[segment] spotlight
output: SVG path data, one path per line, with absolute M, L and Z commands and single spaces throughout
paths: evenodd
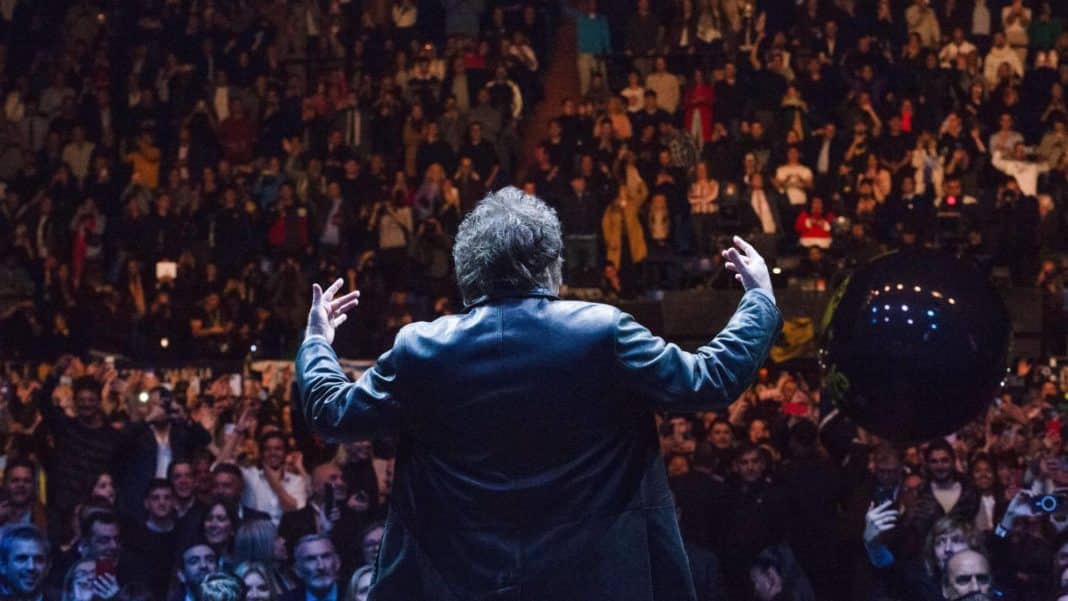
M 780 267 L 776 266 L 777 267 L 773 267 L 772 272 L 773 274 L 778 275 L 782 273 L 782 269 Z

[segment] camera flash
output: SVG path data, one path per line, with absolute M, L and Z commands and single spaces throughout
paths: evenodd
M 164 337 L 160 339 L 160 347 L 165 349 L 169 347 L 169 339 L 166 337 Z
M 149 399 L 149 393 L 145 391 L 143 391 L 139 393 L 138 398 L 139 402 L 143 403 L 147 403 Z

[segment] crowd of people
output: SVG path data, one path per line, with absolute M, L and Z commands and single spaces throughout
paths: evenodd
M 0 20 L 0 97 L 0 322 L 11 335 L 0 340 L 5 356 L 51 358 L 64 349 L 98 349 L 146 358 L 288 356 L 296 348 L 308 282 L 341 276 L 364 291 L 364 311 L 339 342 L 344 355 L 375 356 L 404 323 L 458 310 L 449 249 L 459 221 L 486 192 L 510 183 L 533 191 L 557 207 L 567 235 L 567 284 L 587 294 L 629 299 L 665 289 L 732 287 L 717 252 L 729 234 L 747 234 L 791 284 L 828 290 L 845 269 L 889 249 L 932 245 L 966 256 L 1013 286 L 1041 286 L 1048 293 L 1050 322 L 1061 338 L 1063 205 L 1068 189 L 1064 94 L 1068 34 L 1061 34 L 1064 5 L 1053 2 L 836 2 L 646 1 L 600 14 L 596 6 L 451 0 L 398 3 L 243 1 L 212 3 L 172 1 L 133 6 L 82 0 L 72 4 L 11 2 Z M 575 20 L 579 93 L 565 98 L 547 123 L 530 122 L 546 85 L 543 76 L 561 17 Z M 520 134 L 538 141 L 528 157 Z
M 756 384 L 724 412 L 666 416 L 661 425 L 661 442 L 691 563 L 705 564 L 693 572 L 709 576 L 697 582 L 700 599 L 749 598 L 750 591 L 758 599 L 904 599 L 933 600 L 980 599 L 1060 600 L 1068 595 L 1068 474 L 1068 454 L 1062 442 L 1065 391 L 1059 370 L 1023 358 L 1014 367 L 1002 396 L 972 423 L 948 437 L 911 445 L 895 445 L 870 434 L 822 402 L 814 373 L 762 369 Z
M 61 350 L 94 348 L 138 356 L 239 358 L 251 353 L 276 357 L 294 353 L 310 280 L 342 276 L 363 288 L 367 319 L 358 322 L 345 350 L 371 356 L 412 316 L 448 312 L 454 300 L 449 249 L 461 215 L 487 192 L 516 179 L 524 120 L 542 95 L 542 63 L 548 56 L 557 8 L 532 3 L 461 0 L 398 2 L 247 0 L 212 2 L 15 1 L 0 10 L 0 235 L 0 322 L 7 333 L 0 342 L 4 356 L 54 357 Z
M 1042 260 L 1062 253 L 1066 177 L 1063 87 L 1068 77 L 1068 35 L 1061 35 L 1066 8 L 1060 2 L 940 1 L 736 2 L 732 0 L 664 3 L 639 0 L 633 12 L 598 14 L 595 1 L 576 12 L 581 96 L 565 99 L 527 174 L 533 189 L 557 203 L 568 235 L 571 274 L 608 271 L 608 287 L 625 297 L 651 289 L 729 285 L 715 254 L 729 234 L 741 232 L 756 240 L 764 255 L 779 260 L 788 276 L 830 281 L 837 272 L 889 249 L 932 246 L 963 255 L 1015 286 L 1034 286 Z
M 3 475 L 0 487 L 0 593 L 4 598 L 90 601 L 133 600 L 214 601 L 206 589 L 221 579 L 234 584 L 241 600 L 366 599 L 391 493 L 396 439 L 388 437 L 342 445 L 328 444 L 311 434 L 293 407 L 293 368 L 272 364 L 235 388 L 232 377 L 195 370 L 134 370 L 65 355 L 53 363 L 9 365 L 3 379 Z M 725 410 L 658 417 L 662 451 L 699 599 L 904 600 L 1008 599 L 1061 601 L 1068 593 L 1068 450 L 1064 445 L 1066 367 L 1020 359 L 997 402 L 972 423 L 948 438 L 904 446 L 878 439 L 822 403 L 814 370 L 777 366 L 761 370 L 756 383 Z
M 229 376 L 205 377 L 202 389 L 197 370 L 160 372 L 117 368 L 102 360 L 87 363 L 64 354 L 40 381 L 30 367 L 9 370 L 4 376 L 4 466 L 0 500 L 0 594 L 5 599 L 107 600 L 209 600 L 199 588 L 210 574 L 226 574 L 240 578 L 241 599 L 262 601 L 278 599 L 366 599 L 381 538 L 392 477 L 390 441 L 365 441 L 339 446 L 324 444 L 291 418 L 292 371 L 267 367 L 259 380 L 247 379 L 235 390 Z
M 491 189 L 519 185 L 555 206 L 565 232 L 566 284 L 617 300 L 665 289 L 733 287 L 718 252 L 733 233 L 749 237 L 789 283 L 828 290 L 851 268 L 887 250 L 934 247 L 960 255 L 1006 284 L 1043 290 L 1044 354 L 1065 355 L 1064 241 L 1068 178 L 1068 3 L 1036 0 L 636 0 L 611 5 L 470 0 L 163 0 L 140 2 L 12 0 L 0 6 L 0 355 L 17 359 L 0 376 L 4 468 L 0 503 L 0 596 L 24 599 L 223 601 L 366 598 L 388 503 L 395 441 L 386 438 L 336 447 L 315 438 L 292 412 L 292 372 L 277 367 L 235 378 L 197 368 L 162 369 L 188 358 L 217 360 L 293 356 L 306 315 L 310 283 L 342 279 L 362 292 L 361 306 L 334 342 L 342 356 L 375 356 L 406 323 L 459 311 L 451 264 L 451 242 L 462 217 Z M 1021 360 L 996 406 L 951 438 L 903 448 L 879 440 L 821 404 L 814 370 L 774 367 L 725 411 L 660 417 L 664 454 L 700 599 L 1068 599 L 1068 456 L 1061 433 L 1068 382 L 1045 360 Z M 577 83 L 544 81 L 561 18 L 575 21 Z M 547 123 L 530 123 L 547 85 L 579 85 Z M 521 152 L 531 131 L 539 138 L 532 157 Z M 132 370 L 122 356 L 161 368 Z

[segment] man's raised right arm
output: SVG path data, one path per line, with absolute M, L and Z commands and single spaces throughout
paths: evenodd
M 312 301 L 305 339 L 298 352 L 296 360 L 296 372 L 299 395 L 294 404 L 314 432 L 330 440 L 343 441 L 363 439 L 396 430 L 399 423 L 399 406 L 394 394 L 396 375 L 394 364 L 396 350 L 387 351 L 355 382 L 351 382 L 342 369 L 332 347 L 335 331 L 347 318 L 347 312 L 358 305 L 359 291 L 335 297 L 345 282 L 340 278 L 324 291 L 318 284 L 313 285 Z M 397 337 L 398 347 L 402 338 L 403 331 Z

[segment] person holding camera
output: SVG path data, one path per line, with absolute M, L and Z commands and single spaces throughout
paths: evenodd
M 947 515 L 939 519 L 925 533 L 920 556 L 915 556 L 905 551 L 909 544 L 898 544 L 901 532 L 896 532 L 899 519 L 908 523 L 909 517 L 900 512 L 892 500 L 888 499 L 877 505 L 873 503 L 865 517 L 865 527 L 863 538 L 865 550 L 880 587 L 893 598 L 930 601 L 943 601 L 942 593 L 952 559 L 960 553 L 973 552 L 982 548 L 982 540 L 979 533 L 968 523 Z
M 300 509 L 283 513 L 277 534 L 287 542 L 289 556 L 294 556 L 294 545 L 305 536 L 316 534 L 327 536 L 333 541 L 336 548 L 342 550 L 341 557 L 343 568 L 342 573 L 350 573 L 357 558 L 348 551 L 357 551 L 357 547 L 351 543 L 357 539 L 359 533 L 364 526 L 361 522 L 359 514 L 350 506 L 348 488 L 341 469 L 333 460 L 314 466 L 311 476 L 312 493 L 306 505 Z
M 143 520 L 146 512 L 142 496 L 153 478 L 166 478 L 169 465 L 174 461 L 191 458 L 196 451 L 207 446 L 211 441 L 210 434 L 198 424 L 189 420 L 183 408 L 175 399 L 172 392 L 166 387 L 158 386 L 149 391 L 146 401 L 147 413 L 143 421 L 132 423 L 123 430 L 118 444 L 116 469 L 120 494 L 119 506 L 125 512 L 139 521 Z
M 999 584 L 1011 598 L 1037 598 L 1030 595 L 1041 594 L 1048 585 L 1056 586 L 1063 570 L 1058 569 L 1062 561 L 1060 556 L 1064 538 L 1063 534 L 1068 523 L 1068 496 L 1065 490 L 1049 494 L 1037 494 L 1021 489 L 1012 500 L 988 541 L 991 563 L 996 566 L 999 575 Z

